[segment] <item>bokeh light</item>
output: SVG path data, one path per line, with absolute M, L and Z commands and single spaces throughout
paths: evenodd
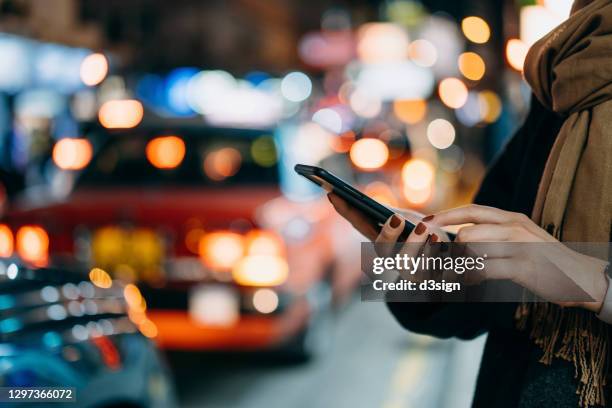
M 277 153 L 275 144 L 273 138 L 269 136 L 261 136 L 254 140 L 251 146 L 251 155 L 254 161 L 259 165 L 263 167 L 270 167 L 274 165 L 277 161 Z
M 314 113 L 312 118 L 313 122 L 317 123 L 329 131 L 337 134 L 341 133 L 343 125 L 341 116 L 336 110 L 329 108 L 321 109 Z
M 467 127 L 471 127 L 476 125 L 482 121 L 482 113 L 481 104 L 479 99 L 479 95 L 475 92 L 469 92 L 467 100 L 465 104 L 460 108 L 455 110 L 455 114 L 460 123 Z
M 132 283 L 128 283 L 124 288 L 123 292 L 124 298 L 129 308 L 134 311 L 142 313 L 146 311 L 146 302 L 140 291 L 138 287 Z
M 236 263 L 232 271 L 232 277 L 237 284 L 247 286 L 278 286 L 285 282 L 288 276 L 289 268 L 285 258 L 273 255 L 248 255 Z
M 310 95 L 312 91 L 312 83 L 309 77 L 303 73 L 298 71 L 289 73 L 282 79 L 281 86 L 281 94 L 288 100 L 294 102 L 300 102 L 306 100 Z
M 243 256 L 245 249 L 244 237 L 239 234 L 227 231 L 219 231 L 205 234 L 200 240 L 199 245 L 199 254 L 204 263 L 210 267 L 224 270 L 231 269 Z
M 400 120 L 408 124 L 415 124 L 419 122 L 424 118 L 427 113 L 427 105 L 426 101 L 421 99 L 415 100 L 398 100 L 394 101 L 393 106 L 393 111 L 396 117 Z
M 52 152 L 52 156 L 54 164 L 61 169 L 66 170 L 80 170 L 86 167 L 91 160 L 93 153 L 93 149 L 91 144 L 87 139 L 65 138 L 58 141 L 55 145 Z
M 154 338 L 158 335 L 158 330 L 156 326 L 152 321 L 148 319 L 144 319 L 138 326 L 138 327 L 140 331 L 145 337 L 150 338 Z
M 4 224 L 0 224 L 0 257 L 8 258 L 8 257 L 12 256 L 14 249 L 14 239 L 13 234 L 11 230 L 8 226 Z
M 381 168 L 387 162 L 389 155 L 389 151 L 387 145 L 379 139 L 369 138 L 365 138 L 357 141 L 352 145 L 349 153 L 352 163 L 359 168 L 363 170 L 370 171 Z
M 474 81 L 478 81 L 484 76 L 486 69 L 485 63 L 483 59 L 477 54 L 473 52 L 465 52 L 460 55 L 458 61 L 458 66 L 460 71 L 466 78 Z
M 102 82 L 106 77 L 108 73 L 108 62 L 105 56 L 100 53 L 94 53 L 87 56 L 82 62 L 80 68 L 80 76 L 83 83 L 88 86 L 95 86 Z
M 271 289 L 267 288 L 261 288 L 256 291 L 253 296 L 253 307 L 259 312 L 265 314 L 271 313 L 276 310 L 279 304 L 279 298 L 275 291 Z
M 409 40 L 406 31 L 398 25 L 391 23 L 367 23 L 360 27 L 357 34 L 358 40 L 357 49 L 357 53 L 361 61 L 368 63 L 372 63 L 393 62 L 402 60 L 406 58 L 408 51 Z
M 433 187 L 429 186 L 422 189 L 414 189 L 407 186 L 403 186 L 402 193 L 406 201 L 413 206 L 419 207 L 423 206 L 429 202 L 432 197 L 433 193 Z
M 427 137 L 429 141 L 432 145 L 438 149 L 445 149 L 452 145 L 455 139 L 456 132 L 454 126 L 448 121 L 444 119 L 436 119 L 431 121 L 427 128 Z
M 150 140 L 147 144 L 146 149 L 146 156 L 149 162 L 154 166 L 160 169 L 172 169 L 178 167 L 182 162 L 185 156 L 186 150 L 185 142 L 179 136 L 161 136 Z
M 112 280 L 110 276 L 107 272 L 100 268 L 92 268 L 89 274 L 89 278 L 92 283 L 96 286 L 102 288 L 110 288 L 112 285 Z
M 211 179 L 217 181 L 223 180 L 236 174 L 240 168 L 242 160 L 242 157 L 240 153 L 236 148 L 226 147 L 207 153 L 207 154 L 204 160 L 204 170 L 207 176 Z
M 366 185 L 364 189 L 365 194 L 377 201 L 385 205 L 392 207 L 397 207 L 399 203 L 391 187 L 387 184 L 383 182 L 379 181 L 375 181 Z
M 143 120 L 144 110 L 142 104 L 136 100 L 112 100 L 104 103 L 100 108 L 98 115 L 100 123 L 106 128 L 112 129 L 121 128 L 132 128 L 138 125 Z
M 462 107 L 466 103 L 468 96 L 468 90 L 464 82 L 457 78 L 451 78 L 453 77 L 442 80 L 439 84 L 438 91 L 441 101 L 450 108 L 457 109 Z
M 489 90 L 485 90 L 478 94 L 478 99 L 479 103 L 481 120 L 486 123 L 494 123 L 498 119 L 501 114 L 502 110 L 502 102 L 499 96 L 494 92 Z
M 422 159 L 416 158 L 407 161 L 403 166 L 401 172 L 401 176 L 404 187 L 414 190 L 422 190 L 430 187 L 433 183 L 435 175 L 435 169 L 431 163 Z
M 466 38 L 472 42 L 479 44 L 484 44 L 489 40 L 491 32 L 489 26 L 485 20 L 479 17 L 475 16 L 471 16 L 463 19 L 461 23 L 461 27 L 464 34 Z
M 351 93 L 349 100 L 349 104 L 352 110 L 358 115 L 365 118 L 372 118 L 376 116 L 381 112 L 382 108 L 382 101 L 377 97 L 373 95 L 363 92 L 358 89 Z
M 419 39 L 414 41 L 409 45 L 408 50 L 408 55 L 411 60 L 417 65 L 424 67 L 432 67 L 436 63 L 438 58 L 438 54 L 436 49 L 434 45 L 429 41 L 424 39 Z
M 520 40 L 524 42 L 527 46 L 531 46 L 538 40 L 548 33 L 563 21 L 564 17 L 556 15 L 547 8 L 539 4 L 527 5 L 521 7 L 519 19 L 520 21 Z
M 17 231 L 16 238 L 16 248 L 19 255 L 24 261 L 30 262 L 38 266 L 43 266 L 48 262 L 49 241 L 49 237 L 46 231 L 41 226 L 23 226 Z
M 524 68 L 525 61 L 529 48 L 524 42 L 518 39 L 509 39 L 506 45 L 506 58 L 510 66 L 517 71 L 522 72 Z

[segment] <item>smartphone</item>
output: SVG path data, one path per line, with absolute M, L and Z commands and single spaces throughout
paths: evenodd
M 363 213 L 373 226 L 379 231 L 385 223 L 395 212 L 382 204 L 374 200 L 323 168 L 308 165 L 298 164 L 293 168 L 297 173 L 305 177 L 329 192 L 332 192 L 344 199 L 347 203 Z M 405 241 L 416 225 L 406 220 L 404 230 L 398 240 Z

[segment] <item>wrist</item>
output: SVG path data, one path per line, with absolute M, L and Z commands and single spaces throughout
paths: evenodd
M 610 286 L 609 263 L 605 263 L 602 268 L 602 272 L 598 275 L 602 278 L 599 278 L 600 284 L 596 285 L 599 289 L 594 294 L 592 302 L 583 302 L 582 307 L 597 314 L 601 319 L 603 315 L 612 315 L 612 292 Z M 607 318 L 602 320 L 607 320 Z

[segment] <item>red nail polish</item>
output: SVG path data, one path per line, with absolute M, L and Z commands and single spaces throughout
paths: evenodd
M 432 234 L 431 238 L 431 242 L 435 242 L 434 243 L 439 241 L 439 237 L 435 234 Z
M 400 218 L 396 215 L 392 215 L 390 222 L 390 226 L 393 228 L 397 228 L 400 224 L 401 222 Z
M 424 233 L 426 229 L 426 225 L 421 222 L 416 226 L 415 231 L 415 233 L 418 235 L 420 235 Z
M 425 217 L 421 220 L 425 222 L 431 221 L 434 217 L 434 215 L 429 215 Z

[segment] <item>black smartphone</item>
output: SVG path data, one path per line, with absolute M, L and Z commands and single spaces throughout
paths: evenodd
M 329 192 L 332 192 L 345 200 L 350 205 L 357 209 L 364 214 L 374 227 L 380 230 L 387 220 L 395 213 L 390 209 L 362 193 L 352 186 L 326 170 L 320 167 L 298 164 L 293 168 L 297 173 L 305 177 Z M 398 240 L 404 242 L 415 226 L 406 219 L 404 230 Z

